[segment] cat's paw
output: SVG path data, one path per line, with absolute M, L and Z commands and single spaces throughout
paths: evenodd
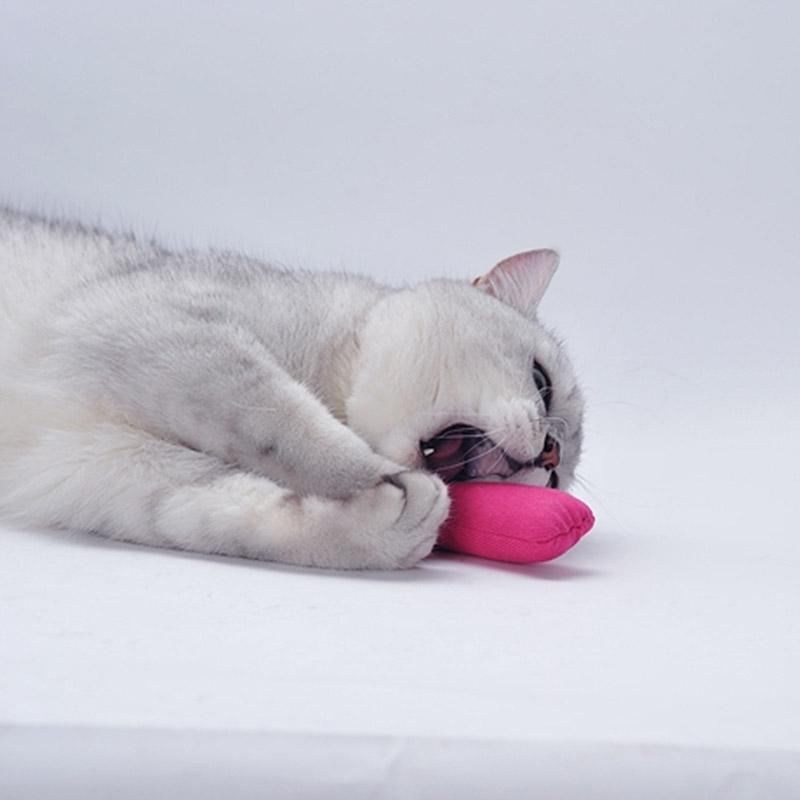
M 447 517 L 450 505 L 450 500 L 446 486 L 440 478 L 422 471 L 406 471 L 385 477 L 384 481 L 403 493 L 403 506 L 389 533 L 393 544 L 399 545 L 400 541 L 405 539 L 406 546 L 399 548 L 399 552 L 394 553 L 393 566 L 404 568 L 412 566 L 431 553 L 436 542 L 439 529 Z
M 389 526 L 376 534 L 376 556 L 380 563 L 380 568 L 409 568 L 430 554 L 436 542 L 439 529 L 448 514 L 450 502 L 446 486 L 439 478 L 422 471 L 404 471 L 384 477 L 383 485 L 374 490 L 387 509 L 392 508 L 398 510 L 395 518 Z
M 387 476 L 377 485 L 361 491 L 343 503 L 346 530 L 342 531 L 347 542 L 342 542 L 343 567 L 366 569 L 399 569 L 411 567 L 430 553 L 436 542 L 439 529 L 447 516 L 450 502 L 446 486 L 438 477 L 421 471 L 402 471 Z

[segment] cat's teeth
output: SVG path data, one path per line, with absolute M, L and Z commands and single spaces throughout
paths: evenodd
M 430 456 L 435 452 L 435 448 L 433 447 L 429 447 L 427 448 L 423 448 L 422 452 L 425 457 L 429 457 Z

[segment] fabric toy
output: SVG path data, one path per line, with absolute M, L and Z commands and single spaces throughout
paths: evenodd
M 452 499 L 451 512 L 441 531 L 437 544 L 440 548 L 493 560 L 524 564 L 546 561 L 556 558 L 576 544 L 594 525 L 594 517 L 589 507 L 573 496 L 556 489 L 501 482 L 464 482 L 451 484 L 448 488 Z

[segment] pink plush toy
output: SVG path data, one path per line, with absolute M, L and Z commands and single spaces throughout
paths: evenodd
M 561 555 L 578 542 L 591 528 L 594 523 L 593 513 L 585 504 L 568 494 L 556 489 L 509 483 L 466 482 L 450 484 L 449 489 L 452 500 L 450 516 L 443 527 L 438 540 L 438 547 L 493 560 L 525 564 L 551 560 Z

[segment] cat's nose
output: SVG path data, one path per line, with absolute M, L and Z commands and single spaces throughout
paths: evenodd
M 544 445 L 541 452 L 534 461 L 534 466 L 542 467 L 548 470 L 552 470 L 560 464 L 560 446 L 557 440 L 556 440 L 548 434 L 545 439 Z

